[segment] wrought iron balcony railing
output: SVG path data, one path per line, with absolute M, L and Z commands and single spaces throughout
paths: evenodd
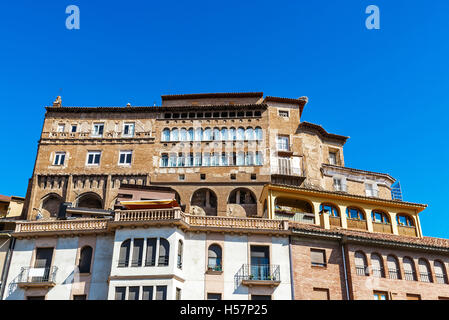
M 395 279 L 399 280 L 400 278 L 400 273 L 398 269 L 394 268 L 389 268 L 388 271 L 390 280 L 391 279 Z
M 369 272 L 367 267 L 363 266 L 356 266 L 356 274 L 358 275 L 365 276 L 369 276 Z
M 41 267 L 43 268 L 35 267 L 22 267 L 22 268 L 17 281 L 20 284 L 36 284 L 51 283 L 55 283 L 56 274 L 58 269 L 55 265 L 52 267 Z
M 259 265 L 243 264 L 236 276 L 239 280 L 239 282 L 252 282 L 253 284 L 256 282 L 265 282 L 280 283 L 280 265 L 269 265 L 267 264 Z

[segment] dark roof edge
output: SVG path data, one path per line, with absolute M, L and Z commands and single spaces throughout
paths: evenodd
M 163 95 L 161 95 L 162 101 L 172 100 L 185 99 L 190 99 L 213 98 L 235 98 L 254 97 L 258 97 L 262 98 L 263 96 L 263 92 L 230 92 L 226 93 L 207 93 L 185 94 Z
M 353 168 L 340 166 L 323 163 L 322 166 L 333 168 L 341 170 L 353 171 L 353 172 L 369 174 L 380 176 L 382 176 L 391 180 L 394 182 L 397 180 L 390 175 L 386 173 L 382 173 L 364 170 Z
M 308 129 L 316 132 L 321 136 L 326 139 L 330 139 L 339 141 L 344 145 L 349 137 L 335 134 L 329 133 L 320 125 L 319 125 L 303 121 L 305 122 L 301 122 L 298 128 L 301 129 Z

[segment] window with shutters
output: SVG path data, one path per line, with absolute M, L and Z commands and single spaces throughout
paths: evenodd
M 148 238 L 147 240 L 146 257 L 145 266 L 155 266 L 156 260 L 156 254 L 157 238 Z
M 143 250 L 144 243 L 144 239 L 134 239 L 133 243 L 132 254 L 131 266 L 134 267 L 138 267 L 142 266 Z
M 82 273 L 90 273 L 91 269 L 92 254 L 93 250 L 91 246 L 85 246 L 81 249 L 80 253 L 79 266 L 79 272 Z
M 312 300 L 330 300 L 329 289 L 325 288 L 313 288 L 312 296 Z
M 167 298 L 167 286 L 157 286 L 156 289 L 156 295 L 155 300 L 166 300 Z
M 326 267 L 326 255 L 325 250 L 317 249 L 312 249 L 310 250 L 311 258 L 311 265 L 317 267 Z
M 333 165 L 337 165 L 337 153 L 335 152 L 330 151 L 329 154 L 329 164 Z
M 442 284 L 447 284 L 448 282 L 446 271 L 446 269 L 444 263 L 438 260 L 437 259 L 434 263 L 434 270 L 436 281 L 437 283 Z
M 142 292 L 142 300 L 153 300 L 153 286 L 144 286 Z
M 362 276 L 369 276 L 369 273 L 367 261 L 366 257 L 364 253 L 360 251 L 356 251 L 358 252 L 355 252 L 355 262 L 356 274 Z
M 170 246 L 168 240 L 164 238 L 160 238 L 159 241 L 159 253 L 158 266 L 168 266 L 169 264 L 169 256 Z
M 333 177 L 333 183 L 334 191 L 348 192 L 347 191 L 346 179 L 343 177 Z
M 420 281 L 423 282 L 433 282 L 432 277 L 430 271 L 430 266 L 427 260 L 420 258 L 418 261 L 419 270 L 420 276 Z
M 414 262 L 411 258 L 407 257 L 404 257 L 403 260 L 404 276 L 405 280 L 414 281 L 418 280 L 417 279 L 416 276 L 416 272 Z
M 365 183 L 365 193 L 367 197 L 377 197 L 378 195 L 378 193 L 377 184 L 373 183 Z
M 399 263 L 396 257 L 391 255 L 388 255 L 387 260 L 388 272 L 390 280 L 391 279 L 401 279 L 400 269 L 399 267 Z
M 372 273 L 374 277 L 377 277 L 382 278 L 380 277 L 385 277 L 383 263 L 382 257 L 379 255 L 375 253 L 374 253 L 372 254 L 371 255 L 371 261 Z
M 119 256 L 118 267 L 128 267 L 129 263 L 130 249 L 131 244 L 131 240 L 129 239 L 128 239 L 124 241 L 123 242 L 120 247 Z

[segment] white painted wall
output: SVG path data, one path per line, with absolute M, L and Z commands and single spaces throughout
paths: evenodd
M 88 300 L 106 300 L 108 296 L 108 278 L 110 274 L 111 269 L 111 265 L 113 253 L 114 237 L 112 236 L 98 236 L 96 241 L 96 245 L 94 257 L 91 271 L 92 273 L 90 288 L 88 296 Z

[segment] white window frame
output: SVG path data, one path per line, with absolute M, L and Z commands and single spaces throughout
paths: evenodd
M 119 151 L 118 164 L 118 165 L 123 166 L 131 166 L 132 162 L 132 158 L 133 152 L 132 150 L 121 150 L 123 151 Z M 126 162 L 127 157 L 130 153 L 131 157 L 131 162 L 129 163 Z M 125 155 L 125 161 L 123 164 L 121 161 L 121 156 L 124 155 Z
M 334 191 L 348 192 L 347 191 L 346 177 L 342 176 L 333 176 L 333 185 Z M 340 181 L 339 186 L 339 188 L 335 187 L 337 186 L 336 181 Z
M 63 166 L 65 164 L 66 152 L 56 152 L 55 155 L 53 163 L 54 166 Z M 63 158 L 64 159 L 61 164 L 61 158 Z
M 125 122 L 123 125 L 122 136 L 125 137 L 134 137 L 135 131 L 135 123 L 133 122 Z M 126 126 L 130 126 L 128 130 L 128 134 L 125 134 L 125 128 Z M 132 129 L 130 133 L 130 131 L 131 127 Z
M 104 133 L 104 122 L 100 123 L 94 123 L 92 129 L 93 127 L 91 136 L 94 137 L 102 137 Z M 98 127 L 102 126 L 103 128 L 103 133 L 99 134 L 100 133 L 97 133 L 96 129 L 97 125 Z M 98 132 L 100 131 L 99 129 Z
M 286 135 L 278 135 L 276 141 L 276 145 L 277 143 L 276 149 L 279 151 L 289 151 L 290 147 L 290 136 Z M 282 140 L 286 140 L 286 148 L 281 148 L 281 146 L 284 147 L 285 142 Z
M 378 193 L 378 191 L 377 184 L 374 182 L 365 182 L 365 195 L 368 197 L 377 197 Z M 368 186 L 371 186 L 371 189 L 368 188 Z M 371 195 L 370 193 L 371 191 Z
M 337 165 L 337 152 L 335 151 L 329 151 L 329 164 L 333 165 Z M 331 156 L 332 154 L 334 157 L 334 158 Z
M 88 151 L 87 153 L 86 162 L 86 166 L 99 166 L 101 162 L 101 158 L 102 152 L 100 151 Z M 89 157 L 90 155 L 94 155 L 93 161 L 94 159 L 95 161 L 95 155 L 99 154 L 99 160 L 98 164 L 96 163 L 89 163 Z
M 57 132 L 64 132 L 65 130 L 65 124 L 63 124 L 59 123 L 57 126 Z
M 289 118 L 290 113 L 289 110 L 279 109 L 278 112 L 278 114 L 280 117 Z M 286 115 L 282 115 L 282 113 L 286 113 Z

